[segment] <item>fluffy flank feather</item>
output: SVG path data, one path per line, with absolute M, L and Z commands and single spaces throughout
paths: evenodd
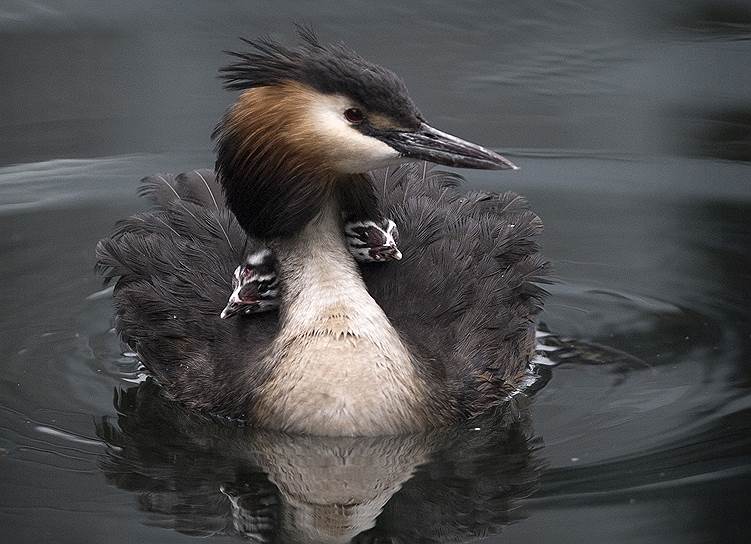
M 435 170 L 424 164 L 407 164 L 389 172 L 374 172 L 372 178 L 385 215 L 399 224 L 403 260 L 380 267 L 365 267 L 363 272 L 371 293 L 403 335 L 411 341 L 415 350 L 424 354 L 447 353 L 445 372 L 456 391 L 462 391 L 462 409 L 467 416 L 487 410 L 493 397 L 500 403 L 524 371 L 534 349 L 534 328 L 546 292 L 539 284 L 548 283 L 549 265 L 539 257 L 538 239 L 543 226 L 522 197 L 512 193 L 463 192 L 458 188 L 461 177 Z
M 263 314 L 244 322 L 230 323 L 218 317 L 231 291 L 232 272 L 246 253 L 260 249 L 263 244 L 248 238 L 231 213 L 224 206 L 213 171 L 195 171 L 177 176 L 161 175 L 143 179 L 139 193 L 152 200 L 156 206 L 153 210 L 135 215 L 118 223 L 110 236 L 97 244 L 97 269 L 107 282 L 115 282 L 114 298 L 117 311 L 116 329 L 137 353 L 148 370 L 166 386 L 169 393 L 194 408 L 236 416 L 244 414 L 252 402 L 249 398 L 256 387 L 268 372 L 257 364 L 249 370 L 244 345 L 252 345 L 259 351 L 250 353 L 251 360 L 259 355 L 270 341 L 276 326 L 276 314 Z M 221 388 L 211 387 L 218 383 L 223 384 Z

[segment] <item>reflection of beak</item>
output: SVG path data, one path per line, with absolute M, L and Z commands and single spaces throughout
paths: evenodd
M 376 136 L 397 151 L 404 157 L 423 160 L 447 166 L 481 169 L 519 169 L 512 162 L 491 150 L 453 136 L 433 128 L 424 122 L 415 132 L 381 132 Z

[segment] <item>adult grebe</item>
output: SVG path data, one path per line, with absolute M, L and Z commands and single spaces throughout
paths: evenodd
M 112 235 L 98 244 L 98 266 L 107 279 L 117 279 L 114 295 L 118 331 L 171 396 L 198 410 L 249 420 L 253 424 L 286 431 L 330 435 L 369 435 L 402 433 L 451 423 L 491 409 L 506 398 L 525 373 L 535 345 L 535 324 L 544 291 L 536 284 L 545 279 L 546 265 L 539 257 L 536 237 L 542 229 L 539 219 L 516 194 L 460 193 L 457 175 L 433 172 L 417 159 L 470 168 L 514 168 L 510 162 L 491 151 L 436 130 L 425 123 L 398 76 L 339 45 L 323 46 L 310 31 L 301 31 L 304 45 L 292 50 L 268 40 L 248 41 L 252 51 L 234 54 L 238 61 L 222 70 L 230 88 L 244 91 L 216 128 L 217 176 L 207 171 L 148 180 L 144 187 L 159 206 L 119 223 Z M 278 261 L 280 310 L 227 321 L 219 318 L 230 291 L 229 279 L 238 262 L 266 243 Z M 358 267 L 348 249 L 342 222 L 342 209 L 377 210 L 399 225 L 402 261 Z M 370 175 L 364 173 L 407 161 L 414 162 Z M 226 209 L 218 196 L 220 185 L 226 199 Z

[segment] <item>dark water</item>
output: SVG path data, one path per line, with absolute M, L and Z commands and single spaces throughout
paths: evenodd
M 751 4 L 731 1 L 615 2 L 294 2 L 158 3 L 133 1 L 116 8 L 100 1 L 34 2 L 9 0 L 0 5 L 0 425 L 0 541 L 5 542 L 188 542 L 207 537 L 223 541 L 334 542 L 746 542 L 749 538 L 751 466 L 751 256 Z M 214 79 L 224 49 L 237 46 L 236 36 L 269 32 L 289 37 L 293 20 L 312 23 L 326 39 L 342 40 L 404 75 L 415 100 L 435 126 L 507 152 L 523 170 L 513 174 L 463 172 L 471 186 L 524 192 L 546 223 L 545 250 L 560 278 L 546 306 L 544 321 L 555 334 L 575 340 L 543 339 L 562 348 L 548 354 L 559 366 L 540 368 L 550 382 L 530 399 L 519 397 L 494 420 L 436 434 L 376 440 L 292 438 L 199 420 L 162 401 L 148 382 L 140 387 L 137 362 L 126 356 L 111 330 L 111 301 L 92 272 L 94 243 L 121 217 L 144 207 L 133 195 L 138 178 L 159 171 L 177 171 L 211 165 L 209 130 L 231 98 Z

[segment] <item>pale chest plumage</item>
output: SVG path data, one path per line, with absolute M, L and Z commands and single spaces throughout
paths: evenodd
M 390 434 L 423 428 L 427 425 L 426 414 L 427 390 L 417 372 L 408 350 L 382 310 L 369 294 L 345 245 L 337 210 L 332 204 L 299 234 L 281 243 L 275 248 L 280 262 L 280 275 L 284 289 L 279 333 L 268 356 L 273 376 L 259 393 L 255 411 L 264 424 L 292 432 L 369 435 Z

